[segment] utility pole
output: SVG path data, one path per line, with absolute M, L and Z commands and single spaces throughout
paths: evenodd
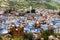
M 30 13 L 31 15 L 32 6 L 30 4 Z
M 30 15 L 31 14 L 32 6 L 31 2 L 32 4 L 32 0 L 28 1 L 30 2 L 30 9 L 29 7 L 30 11 Z

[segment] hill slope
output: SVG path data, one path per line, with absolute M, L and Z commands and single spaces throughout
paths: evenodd
M 21 2 L 16 0 L 14 1 L 4 1 L 0 2 L 0 6 L 3 4 L 7 6 L 8 7 L 12 7 L 17 9 L 21 8 L 24 9 L 29 8 L 29 7 L 31 4 L 33 8 L 42 8 L 55 9 L 60 9 L 60 4 L 56 2 L 51 2 L 41 3 L 33 2 L 23 1 Z

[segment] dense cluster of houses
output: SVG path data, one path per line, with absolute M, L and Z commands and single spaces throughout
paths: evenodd
M 39 34 L 41 32 L 41 30 L 44 31 L 46 30 L 54 29 L 54 33 L 60 33 L 60 29 L 59 28 L 60 28 L 60 16 L 58 15 L 57 14 L 59 11 L 56 10 L 51 10 L 51 9 L 39 9 L 39 10 L 36 10 L 36 13 L 30 13 L 30 14 L 26 14 L 26 11 L 25 14 L 23 13 L 23 11 L 21 13 L 23 13 L 24 15 L 21 16 L 18 16 L 20 14 L 20 12 L 18 12 L 18 15 L 16 15 L 17 14 L 17 12 L 14 11 L 13 13 L 10 14 L 9 12 L 8 14 L 5 14 L 4 11 L 1 11 L 0 13 L 2 14 L 0 14 L 0 34 L 6 34 L 11 32 L 14 36 L 17 36 L 17 35 L 19 36 L 18 34 L 20 34 L 21 33 L 21 35 L 20 36 L 22 36 L 24 33 L 32 33 L 36 35 L 36 34 Z M 11 28 L 13 28 L 12 31 Z M 39 13 L 37 14 L 37 13 Z M 5 15 L 7 15 L 5 16 Z M 21 28 L 19 29 L 19 28 Z M 21 30 L 20 30 L 21 29 Z

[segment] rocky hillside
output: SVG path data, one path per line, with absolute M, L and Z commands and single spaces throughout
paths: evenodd
M 11 1 L 8 0 L 6 1 L 0 1 L 0 7 L 10 7 L 17 8 L 17 9 L 21 8 L 25 9 L 30 7 L 30 5 L 34 8 L 42 8 L 55 9 L 60 9 L 60 3 L 57 2 L 59 1 L 56 1 L 52 0 L 54 1 L 50 0 L 34 0 L 36 1 L 32 0 L 21 0 L 23 1 L 19 0 L 9 0 Z

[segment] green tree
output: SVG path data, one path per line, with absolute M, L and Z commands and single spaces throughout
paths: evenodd
M 54 34 L 53 30 L 45 30 L 47 31 L 43 31 L 41 35 L 42 38 L 43 36 L 44 40 L 48 40 L 48 36 L 53 35 L 54 35 Z

